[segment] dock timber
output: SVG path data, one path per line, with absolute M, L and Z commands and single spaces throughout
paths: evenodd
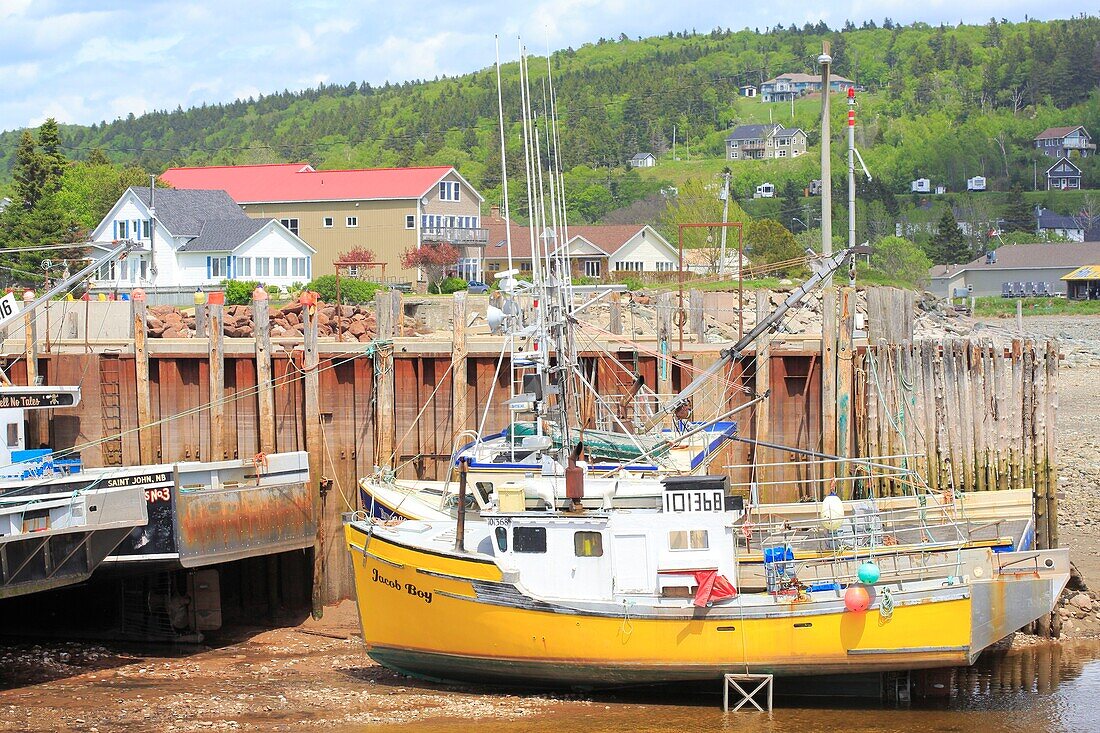
M 138 316 L 127 339 L 55 338 L 28 361 L 20 333 L 9 334 L 1 359 L 14 384 L 26 384 L 40 374 L 47 384 L 81 384 L 85 399 L 79 409 L 43 411 L 32 416 L 34 433 L 55 450 L 78 449 L 87 466 L 249 458 L 265 452 L 302 450 L 310 453 L 314 511 L 319 517 L 315 554 L 314 609 L 353 594 L 350 570 L 339 537 L 342 513 L 358 509 L 357 479 L 380 466 L 393 468 L 401 477 L 442 478 L 457 436 L 481 419 L 492 383 L 507 393 L 507 370 L 497 373 L 500 340 L 466 328 L 477 308 L 467 296 L 453 300 L 455 332 L 427 337 L 400 337 L 401 294 L 395 292 L 377 295 L 378 333 L 368 344 L 325 338 L 272 339 L 262 328 L 255 338 L 227 338 L 218 330 L 220 305 L 208 307 L 205 336 L 187 339 L 146 339 Z M 740 436 L 819 452 L 826 439 L 839 456 L 894 455 L 918 469 L 936 491 L 1030 490 L 1035 498 L 1037 546 L 1057 545 L 1057 463 L 1055 452 L 1058 344 L 1019 338 L 1007 350 L 979 340 L 912 341 L 911 297 L 887 290 L 869 299 L 868 337 L 854 333 L 850 294 L 842 293 L 825 331 L 838 339 L 825 349 L 819 336 L 771 335 L 731 368 L 696 411 L 726 410 L 770 389 L 765 405 L 742 415 Z M 686 343 L 681 350 L 666 336 L 667 354 L 656 339 L 636 343 L 612 334 L 600 335 L 600 348 L 581 352 L 589 373 L 603 396 L 622 395 L 632 381 L 621 365 L 630 364 L 658 394 L 675 391 L 690 380 L 692 369 L 712 364 L 722 344 Z M 821 464 L 751 442 L 734 443 L 713 467 L 730 466 L 732 485 L 749 486 L 748 462 L 767 464 L 763 502 L 819 499 L 832 478 Z M 847 477 L 842 465 L 833 486 L 842 494 L 858 488 L 877 496 L 899 495 L 912 489 L 895 477 Z M 504 400 L 493 400 L 486 425 L 507 423 Z M 658 320 L 669 321 L 669 304 L 658 298 Z M 839 375 L 833 389 L 823 389 L 822 373 Z M 256 310 L 258 324 L 266 317 L 266 302 Z

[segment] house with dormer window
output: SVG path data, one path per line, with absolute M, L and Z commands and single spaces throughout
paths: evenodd
M 103 251 L 113 249 L 115 241 L 128 240 L 138 245 L 128 255 L 114 262 L 103 265 L 91 280 L 92 289 L 126 292 L 139 287 L 153 293 L 189 293 L 197 289 L 213 289 L 226 279 L 255 280 L 284 288 L 311 280 L 314 250 L 284 224 L 276 220 L 250 218 L 224 191 L 159 189 L 131 186 L 120 198 L 92 233 L 90 246 Z

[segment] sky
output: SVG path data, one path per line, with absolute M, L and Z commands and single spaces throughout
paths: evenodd
M 503 0 L 456 1 L 287 0 L 146 0 L 139 2 L 32 0 L 0 0 L 0 130 L 37 125 L 51 115 L 64 123 L 90 124 L 148 111 L 230 101 L 269 92 L 362 80 L 375 84 L 466 73 L 494 63 L 494 33 L 502 38 L 502 61 L 515 58 L 518 33 L 532 49 L 576 47 L 603 37 L 660 35 L 668 31 L 755 28 L 823 21 L 834 27 L 867 19 L 933 23 L 985 22 L 992 16 L 1017 21 L 1027 16 L 1043 19 L 1097 11 L 1090 0 L 1072 0 L 1039 8 L 1034 0 L 970 0 L 966 3 L 943 0 L 821 0 L 815 3 L 731 3 L 727 0 Z

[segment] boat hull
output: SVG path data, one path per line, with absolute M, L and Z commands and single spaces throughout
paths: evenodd
M 989 585 L 996 588 L 997 609 L 973 608 L 969 585 L 946 587 L 910 600 L 896 599 L 892 615 L 881 615 L 876 606 L 864 613 L 846 612 L 838 594 L 827 594 L 825 601 L 773 606 L 767 612 L 735 602 L 661 615 L 634 615 L 628 603 L 615 613 L 556 604 L 527 597 L 493 562 L 476 555 L 461 556 L 420 549 L 352 523 L 345 529 L 353 560 L 360 618 L 368 654 L 378 662 L 399 672 L 436 680 L 473 681 L 536 687 L 606 687 L 632 684 L 719 679 L 725 673 L 746 671 L 784 676 L 905 670 L 970 664 L 985 645 L 1017 629 L 1021 618 L 1006 610 L 1021 604 L 1039 614 L 1049 611 L 1057 592 L 1053 581 L 1038 578 Z M 976 645 L 972 633 L 979 622 L 981 643 Z

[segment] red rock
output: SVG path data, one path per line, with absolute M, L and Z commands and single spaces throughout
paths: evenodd
M 373 340 L 373 335 L 367 334 L 363 334 L 358 337 L 358 342 L 364 343 L 369 342 Z
M 301 319 L 297 313 L 291 312 L 287 312 L 285 315 L 285 319 L 289 326 L 296 326 L 301 323 Z
M 368 331 L 366 323 L 362 320 L 353 320 L 345 331 L 352 336 L 359 337 L 365 335 Z

